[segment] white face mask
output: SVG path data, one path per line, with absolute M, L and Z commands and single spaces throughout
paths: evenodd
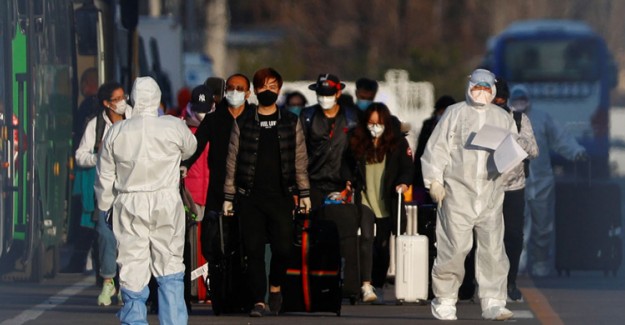
M 479 104 L 484 105 L 490 102 L 490 99 L 492 95 L 488 91 L 482 90 L 471 90 L 471 96 L 476 103 Z
M 245 92 L 241 91 L 234 90 L 230 91 L 227 91 L 225 97 L 230 107 L 236 107 L 234 108 L 241 106 L 245 101 Z
M 383 133 L 385 129 L 384 125 L 382 124 L 368 124 L 367 127 L 369 131 L 370 131 L 373 138 L 377 138 L 381 136 Z
M 197 117 L 200 121 L 202 121 L 206 115 L 206 113 L 196 113 Z
M 323 109 L 327 110 L 332 108 L 336 104 L 336 100 L 335 96 L 317 96 L 317 99 L 319 104 Z
M 128 105 L 127 104 L 125 100 L 121 100 L 116 103 L 115 104 L 115 108 L 113 111 L 118 114 L 123 116 L 126 111 Z

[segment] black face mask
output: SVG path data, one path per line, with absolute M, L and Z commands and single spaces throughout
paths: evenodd
M 278 97 L 278 94 L 269 90 L 266 90 L 256 95 L 260 105 L 263 106 L 270 106 L 275 103 Z

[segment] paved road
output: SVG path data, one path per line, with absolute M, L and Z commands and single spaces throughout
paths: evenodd
M 523 276 L 519 279 L 521 288 L 526 298 L 525 303 L 512 303 L 507 306 L 515 313 L 515 317 L 506 322 L 520 324 L 623 324 L 625 317 L 625 273 L 622 269 L 615 277 L 606 277 L 600 272 L 573 272 L 570 277 L 553 277 L 542 279 L 531 279 Z M 25 283 L 0 283 L 0 325 L 39 324 L 88 324 L 93 325 L 118 323 L 115 313 L 119 306 L 99 307 L 94 304 L 99 290 L 95 285 L 93 277 L 76 274 L 61 274 L 56 278 L 39 284 Z M 208 304 L 194 304 L 189 324 L 377 324 L 441 324 L 431 316 L 428 305 L 407 304 L 400 306 L 393 304 L 392 289 L 384 291 L 389 302 L 386 306 L 376 306 L 360 304 L 352 306 L 345 302 L 341 317 L 326 313 L 312 314 L 287 314 L 276 317 L 268 316 L 260 319 L 250 318 L 245 315 L 221 316 L 214 316 Z M 458 303 L 458 324 L 479 324 L 490 323 L 481 319 L 479 305 L 468 301 Z M 150 324 L 158 324 L 157 315 L 149 315 Z

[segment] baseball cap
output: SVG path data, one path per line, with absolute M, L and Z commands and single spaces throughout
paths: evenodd
M 213 103 L 213 90 L 205 85 L 199 85 L 193 89 L 190 102 L 191 106 L 191 110 L 202 113 L 206 113 L 210 111 L 212 107 Z
M 345 84 L 340 82 L 339 78 L 337 76 L 330 74 L 320 74 L 318 78 L 316 83 L 309 85 L 309 89 L 315 91 L 318 95 L 325 96 L 330 96 L 336 94 L 336 92 L 345 88 Z

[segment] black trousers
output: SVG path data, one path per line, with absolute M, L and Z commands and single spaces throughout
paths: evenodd
M 269 285 L 274 286 L 281 286 L 284 281 L 289 260 L 292 251 L 294 227 L 293 222 L 293 216 L 294 202 L 292 196 L 270 195 L 257 193 L 247 197 L 239 197 L 236 208 L 236 214 L 239 219 L 244 252 L 248 259 L 247 272 L 251 293 L 255 303 L 265 301 L 267 286 L 265 267 L 265 244 L 269 242 L 272 255 L 270 264 Z
M 506 190 L 503 205 L 504 227 L 505 225 L 504 240 L 505 250 L 509 260 L 510 266 L 508 276 L 508 285 L 516 285 L 516 281 L 519 265 L 519 261 L 523 246 L 523 240 L 524 214 L 525 200 L 524 189 L 519 190 L 511 191 L 507 191 Z
M 392 221 L 390 217 L 386 217 L 384 218 L 375 218 L 376 233 L 373 245 L 373 254 L 372 277 L 372 285 L 375 287 L 381 287 L 385 284 L 390 262 L 390 238 L 392 225 Z

